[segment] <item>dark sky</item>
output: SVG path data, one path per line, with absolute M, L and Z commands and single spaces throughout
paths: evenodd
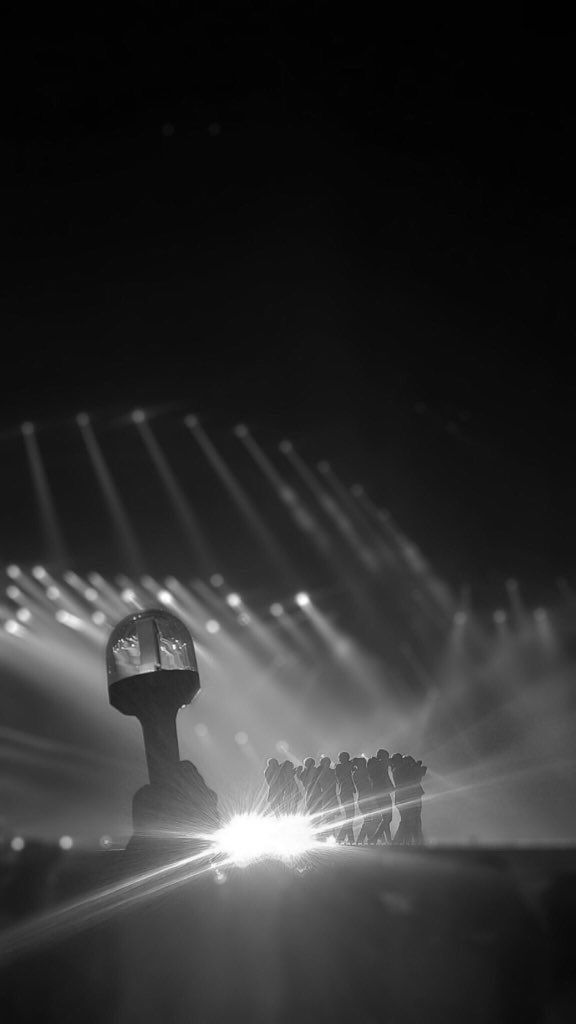
M 187 13 L 187 5 L 144 3 L 114 22 L 94 8 L 77 22 L 14 20 L 0 44 L 7 78 L 2 129 L 4 197 L 1 324 L 3 361 L 2 448 L 7 477 L 16 472 L 17 424 L 28 418 L 57 433 L 82 408 L 95 413 L 103 426 L 137 404 L 197 412 L 218 438 L 241 419 L 270 447 L 288 434 L 312 461 L 326 456 L 350 484 L 359 478 L 451 581 L 470 582 L 491 599 L 508 575 L 520 577 L 536 600 L 551 596 L 557 577 L 574 578 L 576 491 L 573 485 L 574 385 L 573 37 L 544 30 L 503 30 L 479 39 L 472 24 L 450 31 L 439 23 L 417 37 L 389 22 L 386 32 L 350 11 L 340 21 L 331 3 L 230 5 L 211 3 L 205 15 Z M 13 508 L 2 514 L 2 556 L 9 560 Z M 60 441 L 59 460 L 66 462 L 66 441 Z

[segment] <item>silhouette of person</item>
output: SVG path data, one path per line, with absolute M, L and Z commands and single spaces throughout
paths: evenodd
M 392 771 L 395 789 L 395 804 L 400 817 L 400 821 L 393 841 L 395 845 L 411 845 L 414 841 L 414 805 L 418 795 L 415 788 L 415 777 L 414 768 L 416 763 L 411 756 L 394 755 L 392 759 Z
M 424 793 L 422 781 L 427 772 L 427 766 L 423 765 L 421 759 L 415 762 L 414 775 L 414 819 L 413 828 L 414 842 L 421 845 L 424 841 L 422 827 L 422 805 Z
M 350 845 L 354 845 L 355 840 L 353 824 L 355 813 L 355 797 L 356 789 L 353 777 L 352 765 L 349 752 L 341 752 L 339 756 L 339 761 L 335 769 L 337 784 L 337 790 L 341 809 L 345 820 L 337 836 L 337 842 L 342 843 L 348 841 Z
M 418 844 L 423 842 L 421 818 L 423 789 L 421 782 L 427 770 L 426 766 L 423 766 L 421 761 L 417 761 L 409 755 L 403 759 L 402 768 L 404 785 L 403 790 L 403 818 L 406 824 L 403 833 L 404 844 Z
M 274 813 L 279 813 L 279 807 L 282 795 L 281 788 L 282 783 L 280 765 L 276 758 L 270 758 L 267 763 L 267 766 L 264 773 L 266 781 L 268 785 L 268 801 L 269 809 Z
M 369 840 L 376 830 L 376 826 L 369 815 L 372 799 L 372 784 L 365 756 L 359 756 L 353 759 L 354 773 L 353 777 L 357 792 L 358 808 L 362 818 L 362 823 L 360 831 L 355 845 L 363 845 L 365 840 Z
M 313 757 L 306 757 L 299 776 L 305 792 L 305 810 L 308 815 L 314 814 L 317 809 L 317 794 L 315 786 L 318 770 Z
M 286 814 L 297 814 L 298 806 L 300 799 L 300 793 L 295 778 L 295 766 L 290 760 L 286 760 L 280 767 L 280 785 L 282 793 L 281 798 L 281 813 Z
M 319 808 L 321 816 L 322 832 L 321 838 L 327 838 L 329 834 L 334 834 L 335 830 L 335 825 L 339 818 L 339 806 L 337 792 L 336 772 L 331 766 L 330 757 L 325 756 L 320 759 L 317 780 L 319 792 Z
M 376 817 L 377 828 L 373 838 L 374 845 L 385 836 L 387 844 L 391 844 L 392 840 L 390 828 L 392 821 L 392 782 L 389 775 L 388 769 L 390 758 L 389 752 L 384 749 L 379 749 L 372 764 L 373 780 L 373 787 L 376 806 L 380 812 Z

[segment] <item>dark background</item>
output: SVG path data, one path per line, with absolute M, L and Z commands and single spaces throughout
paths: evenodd
M 145 465 L 126 415 L 135 405 L 159 410 L 158 426 L 185 486 L 201 508 L 201 491 L 184 472 L 190 453 L 173 417 L 195 411 L 217 442 L 228 446 L 232 425 L 245 420 L 268 451 L 288 435 L 310 461 L 327 457 L 347 483 L 361 481 L 454 585 L 469 582 L 482 601 L 501 603 L 507 576 L 520 578 L 532 602 L 555 600 L 557 579 L 574 577 L 576 494 L 573 484 L 574 178 L 573 35 L 539 24 L 402 24 L 356 9 L 339 14 L 332 3 L 213 4 L 201 14 L 185 5 L 142 3 L 113 14 L 95 7 L 70 19 L 53 12 L 8 17 L 0 49 L 6 76 L 1 134 L 3 175 L 2 348 L 3 388 L 1 449 L 7 498 L 1 512 L 1 558 L 35 561 L 42 556 L 18 423 L 34 420 L 76 565 L 113 570 L 112 558 L 98 534 L 100 515 L 81 504 L 89 473 L 73 417 L 82 408 L 93 414 L 144 537 L 155 533 L 155 506 L 146 500 Z M 165 564 L 172 569 L 175 553 L 166 540 Z

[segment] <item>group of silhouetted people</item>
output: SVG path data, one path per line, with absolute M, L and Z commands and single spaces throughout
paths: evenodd
M 428 768 L 412 757 L 380 749 L 375 756 L 367 758 L 363 755 L 351 758 L 348 752 L 341 752 L 334 768 L 330 756 L 322 756 L 317 765 L 314 758 L 308 756 L 299 767 L 289 760 L 280 763 L 276 758 L 269 758 L 264 774 L 268 789 L 268 807 L 276 815 L 301 813 L 314 816 L 319 838 L 334 836 L 338 843 L 353 845 L 375 845 L 379 843 L 406 845 L 422 843 L 422 800 L 424 792 L 422 782 Z M 400 821 L 393 838 L 391 832 L 394 805 L 398 812 Z M 359 833 L 355 836 L 355 824 L 360 825 Z

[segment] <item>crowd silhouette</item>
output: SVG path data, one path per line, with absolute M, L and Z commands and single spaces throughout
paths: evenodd
M 301 813 L 314 817 L 319 839 L 327 839 L 332 835 L 339 844 L 362 846 L 382 844 L 411 845 L 422 843 L 422 800 L 424 793 L 422 782 L 428 768 L 412 756 L 396 753 L 391 756 L 387 750 L 379 749 L 375 755 L 368 758 L 364 755 L 353 757 L 346 751 L 339 754 L 338 762 L 333 766 L 330 756 L 321 756 L 317 764 L 312 756 L 296 767 L 290 759 L 280 763 L 277 758 L 269 758 L 264 774 L 268 789 L 268 810 L 276 815 Z M 394 805 L 400 818 L 394 837 L 391 832 Z M 355 825 L 360 827 L 355 834 Z

